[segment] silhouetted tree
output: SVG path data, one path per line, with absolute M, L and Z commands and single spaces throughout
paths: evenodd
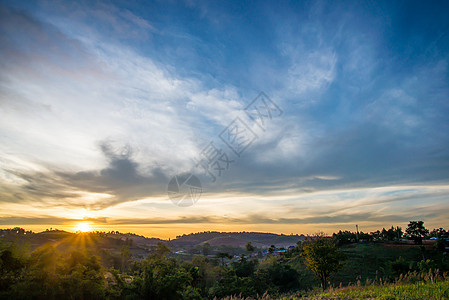
M 446 230 L 442 228 L 436 228 L 432 230 L 429 234 L 429 236 L 434 237 L 440 238 L 442 236 L 447 234 Z
M 406 232 L 407 236 L 414 240 L 415 244 L 422 244 L 422 239 L 430 232 L 424 226 L 424 222 L 422 221 L 410 221 L 406 230 Z

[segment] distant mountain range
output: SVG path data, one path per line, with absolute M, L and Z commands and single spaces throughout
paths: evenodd
M 108 232 L 95 233 L 96 236 L 100 236 L 107 240 L 116 239 L 124 241 L 128 240 L 132 240 L 133 245 L 147 247 L 154 246 L 159 242 L 164 243 L 173 248 L 189 248 L 203 245 L 207 243 L 211 246 L 245 247 L 249 241 L 252 245 L 259 248 L 267 248 L 274 244 L 277 247 L 287 247 L 296 245 L 297 241 L 306 239 L 304 235 L 290 235 L 256 232 L 218 232 L 210 231 L 195 233 L 179 236 L 175 239 L 167 240 L 156 238 L 149 238 L 131 233 L 121 233 L 112 231 Z M 30 242 L 36 246 L 49 242 L 53 242 L 67 238 L 73 238 L 77 234 L 59 230 L 53 230 L 36 233 L 26 232 L 22 229 L 13 230 L 12 228 L 5 230 L 0 230 L 0 238 L 15 235 L 27 236 Z
M 286 247 L 296 245 L 297 241 L 306 239 L 304 235 L 287 235 L 270 233 L 252 232 L 202 232 L 179 236 L 175 239 L 168 242 L 168 244 L 177 247 L 195 246 L 207 243 L 212 246 L 218 246 L 222 245 L 236 247 L 244 247 L 249 241 L 253 246 L 261 248 L 268 247 L 272 245 L 279 247 Z

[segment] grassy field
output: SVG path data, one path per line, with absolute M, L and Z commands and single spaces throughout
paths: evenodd
M 341 282 L 343 285 L 347 285 L 358 282 L 357 280 L 364 282 L 368 279 L 373 279 L 384 275 L 382 269 L 387 261 L 394 261 L 401 255 L 406 261 L 419 261 L 422 259 L 421 252 L 418 246 L 410 245 L 405 245 L 405 247 L 392 247 L 392 245 L 386 244 L 352 244 L 342 248 L 342 250 L 347 256 L 344 267 L 338 272 L 332 276 L 331 281 L 334 284 L 339 285 Z
M 342 269 L 336 273 L 332 275 L 330 281 L 332 286 L 340 286 L 341 283 L 344 286 L 355 284 L 360 281 L 365 284 L 367 280 L 372 281 L 376 279 L 383 278 L 387 275 L 385 269 L 387 262 L 395 261 L 401 256 L 408 261 L 419 261 L 423 258 L 421 252 L 418 246 L 410 245 L 406 245 L 406 247 L 392 247 L 395 245 L 383 244 L 353 244 L 342 247 L 341 249 L 345 254 L 347 258 Z M 291 265 L 298 271 L 299 275 L 300 287 L 305 290 L 311 289 L 315 286 L 319 285 L 318 281 L 311 271 L 307 269 L 302 258 L 295 258 Z
M 396 299 L 413 300 L 438 300 L 449 299 L 449 280 L 438 282 L 427 282 L 423 281 L 414 283 L 401 283 L 380 285 L 374 284 L 367 286 L 352 286 L 330 289 L 324 292 L 317 290 L 304 294 L 297 294 L 273 298 L 268 295 L 264 295 L 257 299 L 262 300 L 300 300 L 337 299 L 341 300 L 352 299 L 377 299 L 392 300 Z M 222 299 L 225 300 L 248 300 L 253 298 L 244 298 L 237 296 L 233 296 Z
M 419 282 L 412 284 L 400 284 L 378 285 L 373 285 L 362 287 L 358 287 L 354 286 L 339 288 L 320 293 L 306 298 L 288 297 L 283 299 L 449 299 L 449 281 L 445 281 L 443 282 Z

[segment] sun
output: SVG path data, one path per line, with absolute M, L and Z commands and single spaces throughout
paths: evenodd
M 86 232 L 91 231 L 92 229 L 89 223 L 83 222 L 78 224 L 77 224 L 75 228 L 75 231 Z

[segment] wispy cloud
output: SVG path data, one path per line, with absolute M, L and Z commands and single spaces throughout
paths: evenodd
M 413 10 L 405 11 L 391 4 L 377 4 L 368 8 L 357 4 L 345 5 L 321 2 L 278 5 L 276 9 L 266 4 L 236 7 L 232 4 L 194 3 L 168 5 L 164 16 L 141 4 L 112 4 L 99 1 L 89 5 L 83 3 L 7 2 L 0 7 L 0 206 L 4 224 L 20 222 L 21 211 L 26 212 L 23 221 L 38 224 L 45 222 L 70 222 L 85 217 L 99 218 L 105 224 L 265 224 L 270 227 L 279 224 L 348 224 L 352 222 L 382 223 L 401 222 L 414 215 L 440 221 L 444 211 L 438 208 L 448 199 L 447 189 L 442 187 L 449 177 L 448 96 L 447 20 L 432 5 L 433 19 L 416 27 L 408 23 Z M 238 115 L 249 122 L 242 110 L 262 89 L 285 111 L 282 117 L 272 121 L 266 131 L 256 129 L 258 138 L 215 185 L 203 180 L 204 194 L 196 209 L 182 210 L 172 205 L 165 195 L 167 181 L 176 173 L 191 171 L 200 176 L 202 170 L 195 167 L 194 157 Z

